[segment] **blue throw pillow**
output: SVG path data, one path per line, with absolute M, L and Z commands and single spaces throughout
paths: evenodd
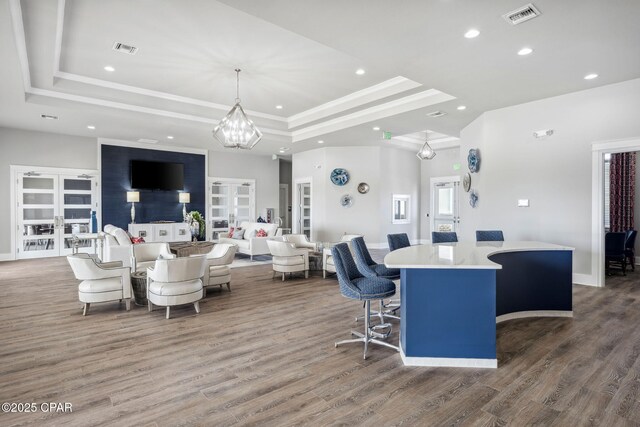
M 240 229 L 236 229 L 233 233 L 232 239 L 242 240 L 244 236 L 244 234 L 246 230 Z

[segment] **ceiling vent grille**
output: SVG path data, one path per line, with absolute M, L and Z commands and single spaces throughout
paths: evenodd
M 529 4 L 503 15 L 503 18 L 512 25 L 516 25 L 534 18 L 540 15 L 539 11 L 531 2 Z
M 440 111 L 435 111 L 433 112 L 432 112 L 425 114 L 429 117 L 435 118 L 443 116 L 447 114 L 446 112 Z
M 138 50 L 138 48 L 133 46 L 118 42 L 115 42 L 113 46 L 113 50 L 124 53 L 132 55 L 136 54 Z

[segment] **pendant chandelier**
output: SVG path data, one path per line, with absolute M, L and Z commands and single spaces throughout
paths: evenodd
M 226 148 L 252 149 L 261 139 L 263 135 L 256 127 L 252 121 L 248 118 L 240 104 L 239 89 L 239 77 L 240 69 L 235 69 L 237 84 L 237 93 L 234 106 L 213 130 L 213 136 Z
M 428 160 L 433 159 L 436 155 L 435 151 L 430 146 L 428 143 L 428 138 L 426 138 L 424 144 L 421 149 L 420 149 L 416 155 L 420 160 Z

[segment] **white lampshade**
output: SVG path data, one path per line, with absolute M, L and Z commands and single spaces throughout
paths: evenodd
M 127 202 L 139 202 L 139 192 L 135 191 L 128 191 L 127 194 Z
M 183 193 L 179 193 L 179 203 L 190 203 L 190 193 L 186 192 L 181 192 Z

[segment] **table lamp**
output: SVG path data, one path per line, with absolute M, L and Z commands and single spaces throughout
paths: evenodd
M 135 203 L 140 201 L 139 200 L 139 192 L 135 191 L 127 191 L 127 202 L 131 203 L 131 223 L 134 224 L 135 222 Z
M 183 192 L 179 193 L 179 203 L 183 203 L 183 219 L 187 220 L 186 219 L 187 213 L 186 208 L 186 204 L 191 202 L 190 201 L 190 193 L 186 192 Z

